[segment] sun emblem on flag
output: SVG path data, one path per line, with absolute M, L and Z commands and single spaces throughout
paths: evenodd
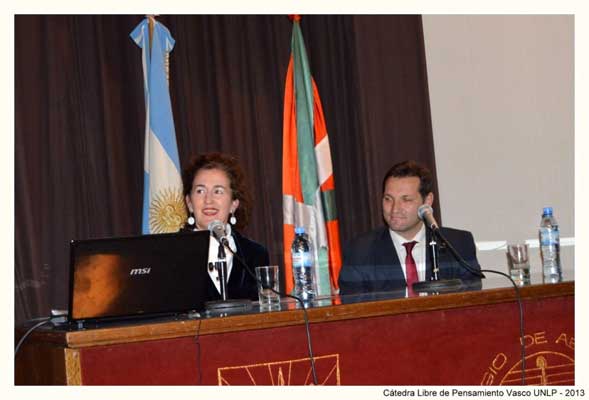
M 187 218 L 185 206 L 182 195 L 181 190 L 166 188 L 153 195 L 150 207 L 149 222 L 151 233 L 165 233 L 178 231 L 183 225 Z

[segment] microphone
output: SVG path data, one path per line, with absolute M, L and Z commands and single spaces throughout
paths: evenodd
M 418 208 L 418 215 L 419 219 L 425 222 L 428 227 L 434 231 L 437 231 L 439 228 L 439 226 L 435 219 L 432 207 L 426 204 L 424 204 Z
M 227 238 L 226 225 L 224 224 L 218 220 L 214 220 L 209 223 L 207 228 L 212 234 L 219 242 L 225 244 L 223 243 L 227 241 L 226 236 Z
M 476 276 L 485 279 L 485 275 L 471 267 L 459 254 L 448 240 L 444 237 L 434 216 L 432 207 L 426 204 L 422 204 L 418 209 L 418 217 L 432 230 L 434 237 L 437 237 L 450 251 L 461 266 Z M 431 281 L 427 281 L 417 282 L 413 284 L 413 290 L 420 292 L 426 292 L 435 291 L 439 292 L 451 290 L 462 287 L 462 283 L 461 279 L 446 279 L 438 280 L 437 275 L 439 269 L 437 257 L 436 242 L 434 238 L 430 243 L 432 247 L 432 258 L 435 279 Z
M 228 299 L 227 290 L 228 279 L 227 274 L 227 264 L 225 251 L 225 247 L 235 254 L 230 247 L 226 236 L 231 233 L 230 232 L 225 224 L 218 220 L 213 220 L 208 224 L 207 228 L 213 236 L 219 243 L 217 259 L 219 260 L 215 262 L 215 267 L 218 271 L 220 283 L 220 291 L 222 299 L 204 302 L 207 312 L 219 312 L 224 313 L 229 309 L 251 309 L 251 300 L 247 299 L 240 299 L 232 300 Z

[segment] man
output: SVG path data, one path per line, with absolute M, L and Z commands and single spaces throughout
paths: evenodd
M 418 209 L 422 204 L 432 205 L 434 197 L 432 190 L 432 176 L 429 170 L 413 161 L 406 161 L 395 165 L 388 171 L 383 180 L 382 211 L 386 225 L 356 238 L 344 251 L 344 264 L 339 276 L 340 294 L 346 294 L 396 290 L 411 286 L 415 281 L 430 281 L 432 276 L 431 249 L 428 245 L 432 235 L 418 216 Z M 473 237 L 470 232 L 447 228 L 439 228 L 441 233 L 473 269 L 480 270 Z M 438 240 L 439 255 L 438 262 L 440 268 L 439 279 L 455 279 L 472 280 L 478 277 L 465 269 Z

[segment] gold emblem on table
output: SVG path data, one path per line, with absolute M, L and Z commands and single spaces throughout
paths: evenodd
M 167 188 L 154 194 L 150 204 L 149 221 L 150 228 L 152 233 L 160 233 L 177 232 L 184 224 L 187 218 L 185 206 L 181 190 L 174 188 Z
M 527 385 L 574 385 L 574 368 L 575 366 L 574 359 L 562 353 L 546 351 L 543 351 L 526 356 L 526 372 L 525 377 Z M 516 385 L 520 383 L 522 378 L 522 366 L 520 360 L 507 372 L 499 384 L 502 385 Z
M 298 385 L 313 385 L 312 371 L 309 358 L 289 360 L 218 368 L 218 385 L 266 385 L 275 386 Z M 322 356 L 314 357 L 318 383 L 320 385 L 340 385 L 339 354 L 334 354 Z
M 525 335 L 524 342 L 526 347 L 525 366 L 525 385 L 575 385 L 574 336 L 566 333 L 562 333 L 551 336 L 544 331 Z M 521 385 L 523 375 L 521 358 L 514 355 L 508 356 L 503 352 L 499 352 L 492 360 L 483 376 L 481 385 Z

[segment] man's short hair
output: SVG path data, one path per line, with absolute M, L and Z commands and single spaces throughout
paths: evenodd
M 387 180 L 392 177 L 398 178 L 411 177 L 416 177 L 420 179 L 419 191 L 423 199 L 430 193 L 432 192 L 433 184 L 432 172 L 426 167 L 412 160 L 408 160 L 400 163 L 396 164 L 388 170 L 383 180 L 382 189 L 384 195 L 384 193 Z

